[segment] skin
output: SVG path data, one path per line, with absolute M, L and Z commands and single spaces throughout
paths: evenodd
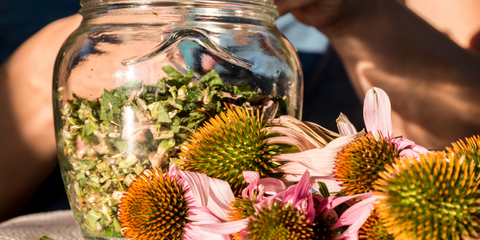
M 63 42 L 68 36 L 79 24 L 82 18 L 78 15 L 58 20 L 45 27 L 22 44 L 0 67 L 0 124 L 0 153 L 2 153 L 0 164 L 0 222 L 16 215 L 36 189 L 54 169 L 58 163 L 54 135 L 53 115 L 51 91 L 54 61 Z
M 412 0 L 406 3 L 427 20 L 447 33 L 441 32 L 425 21 L 399 1 L 389 0 L 276 0 L 280 14 L 291 12 L 301 22 L 314 26 L 327 36 L 343 61 L 353 84 L 359 96 L 363 97 L 368 89 L 374 86 L 384 89 L 389 96 L 392 104 L 392 119 L 395 136 L 402 135 L 428 148 L 441 149 L 455 141 L 480 133 L 480 93 L 480 70 L 479 45 L 478 32 L 480 24 L 480 6 L 477 2 L 466 0 L 460 2 L 443 0 L 438 1 Z M 454 11 L 450 11 L 452 5 L 456 7 Z M 454 20 L 450 23 L 445 17 Z M 467 20 L 459 21 L 460 16 Z
M 480 50 L 480 39 L 478 31 L 480 25 L 478 0 L 462 0 L 460 4 L 452 0 L 409 0 L 406 4 L 426 19 L 428 23 L 398 1 L 390 0 L 276 0 L 279 12 L 284 14 L 290 11 L 301 21 L 318 29 L 327 35 L 343 61 L 359 96 L 363 97 L 366 91 L 373 86 L 382 88 L 389 94 L 392 104 L 394 135 L 402 135 L 426 147 L 440 149 L 461 138 L 480 133 L 480 95 L 477 91 L 480 87 L 480 60 L 477 54 Z M 9 59 L 0 66 L 0 144 L 0 152 L 4 161 L 0 162 L 0 221 L 10 218 L 16 214 L 35 190 L 57 165 L 53 125 L 51 91 L 53 67 L 56 55 L 64 40 L 80 23 L 81 17 L 76 15 L 55 21 L 34 35 L 16 50 Z M 445 20 L 446 13 L 453 22 Z

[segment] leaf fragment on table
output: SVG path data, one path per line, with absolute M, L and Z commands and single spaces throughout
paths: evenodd
M 39 240 L 55 240 L 52 238 L 48 237 L 44 235 L 41 235 L 39 238 Z

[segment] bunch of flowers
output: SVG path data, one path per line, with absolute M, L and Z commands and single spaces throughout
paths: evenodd
M 268 119 L 260 110 L 234 106 L 215 116 L 191 135 L 181 149 L 179 165 L 172 164 L 168 170 L 155 168 L 146 171 L 131 184 L 122 198 L 118 213 L 123 236 L 133 239 L 255 239 L 261 240 L 295 239 L 474 239 L 479 237 L 480 200 L 478 186 L 480 182 L 480 137 L 476 136 L 459 141 L 443 151 L 430 151 L 405 138 L 393 136 L 389 96 L 381 89 L 373 88 L 367 92 L 364 109 L 366 131 L 358 131 L 342 113 L 337 121 L 339 134 L 309 122 L 302 122 L 290 116 Z

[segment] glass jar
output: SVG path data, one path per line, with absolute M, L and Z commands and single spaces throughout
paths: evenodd
M 278 113 L 300 117 L 302 105 L 302 73 L 295 50 L 274 24 L 278 14 L 274 9 L 273 0 L 202 1 L 130 0 L 82 0 L 80 14 L 84 17 L 81 25 L 68 38 L 59 52 L 55 67 L 53 88 L 55 124 L 59 159 L 66 191 L 79 228 L 87 239 L 109 239 L 122 237 L 120 224 L 117 218 L 117 208 L 123 193 L 132 181 L 146 169 L 166 167 L 178 160 L 178 152 L 181 145 L 203 122 L 225 108 L 227 104 L 244 105 L 265 109 L 273 105 L 279 109 Z

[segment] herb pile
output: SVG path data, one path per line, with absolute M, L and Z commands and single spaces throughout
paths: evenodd
M 278 108 L 277 116 L 286 114 L 286 99 L 281 97 L 264 95 L 259 89 L 252 89 L 247 83 L 241 83 L 235 86 L 224 85 L 218 74 L 213 70 L 199 79 L 195 79 L 193 71 L 183 75 L 168 65 L 162 69 L 170 78 L 162 78 L 154 85 L 146 86 L 141 82 L 133 82 L 111 91 L 105 90 L 101 98 L 90 101 L 73 95 L 73 100 L 67 100 L 61 110 L 63 128 L 59 137 L 64 140 L 59 142 L 59 149 L 64 149 L 60 159 L 68 194 L 76 197 L 76 202 L 71 202 L 83 232 L 93 236 L 122 237 L 120 225 L 117 218 L 117 207 L 123 194 L 130 184 L 145 170 L 153 167 L 166 168 L 173 163 L 181 164 L 182 160 L 178 156 L 181 146 L 192 133 L 205 121 L 222 111 L 230 104 L 238 106 L 259 107 L 268 115 L 268 108 Z M 62 96 L 60 87 L 58 95 L 61 101 Z

